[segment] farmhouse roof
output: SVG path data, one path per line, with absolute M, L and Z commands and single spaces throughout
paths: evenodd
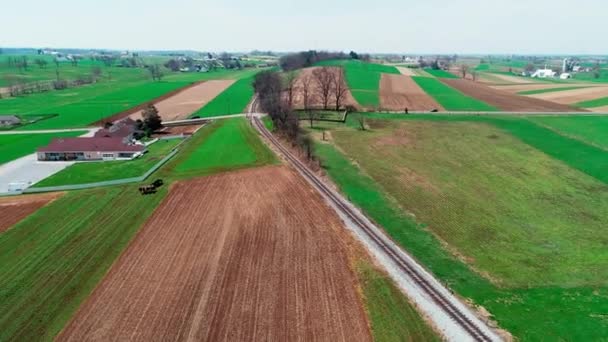
M 92 137 L 90 138 L 56 138 L 52 140 L 50 144 L 45 147 L 39 148 L 37 152 L 140 152 L 145 150 L 145 146 L 139 145 L 131 145 L 123 143 L 123 139 L 117 137 L 113 138 L 101 137 Z
M 117 122 L 108 128 L 101 129 L 95 133 L 94 137 L 117 137 L 124 138 L 129 136 L 137 130 L 136 126 L 136 122 L 129 118 Z

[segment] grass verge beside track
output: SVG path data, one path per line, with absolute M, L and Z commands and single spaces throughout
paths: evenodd
M 368 262 L 361 260 L 355 266 L 362 291 L 363 299 L 371 326 L 372 334 L 375 341 L 442 341 L 428 324 L 421 317 L 417 310 L 394 284 L 391 279 Z
M 91 292 L 146 219 L 150 215 L 166 194 L 165 187 L 153 196 L 140 196 L 136 186 L 107 188 L 88 191 L 71 192 L 36 212 L 0 236 L 0 340 L 36 341 L 41 340 L 51 341 Z

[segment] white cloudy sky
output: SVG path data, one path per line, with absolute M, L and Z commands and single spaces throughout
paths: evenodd
M 285 0 L 173 0 L 169 1 L 147 0 L 0 0 L 0 46 L 22 47 L 31 46 L 131 49 L 191 49 L 208 51 L 248 51 L 253 49 L 287 51 L 307 49 L 352 50 L 372 52 L 423 53 L 538 53 L 607 54 L 608 25 L 604 21 L 608 12 L 608 1 L 604 0 L 390 0 L 303 0 L 299 1 Z

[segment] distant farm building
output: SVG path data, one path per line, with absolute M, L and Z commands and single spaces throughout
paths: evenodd
M 533 78 L 551 78 L 556 77 L 557 73 L 554 71 L 550 69 L 545 69 L 539 69 L 530 76 Z
M 18 125 L 21 123 L 21 119 L 18 117 L 14 115 L 0 115 L 0 126 L 13 126 Z
M 52 140 L 50 144 L 45 147 L 39 148 L 37 152 L 37 157 L 39 161 L 80 161 L 103 160 L 126 160 L 133 159 L 140 156 L 146 152 L 146 147 L 143 145 L 129 144 L 123 143 L 123 138 L 117 137 L 112 138 L 104 137 L 92 137 L 90 138 L 57 138 Z
M 564 80 L 567 79 L 571 79 L 572 77 L 573 76 L 569 73 L 563 73 L 560 75 L 560 79 Z

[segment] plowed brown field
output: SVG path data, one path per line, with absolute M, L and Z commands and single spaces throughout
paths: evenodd
M 403 75 L 391 74 L 382 74 L 380 85 L 380 98 L 381 108 L 389 110 L 402 111 L 406 108 L 409 110 L 428 111 L 434 109 L 443 109 L 435 100 L 425 93 L 411 77 Z
M 202 107 L 218 95 L 235 82 L 234 80 L 212 80 L 198 84 L 163 100 L 155 104 L 163 121 L 168 121 L 184 119 Z M 142 112 L 140 111 L 130 115 L 133 120 L 141 119 Z
M 575 86 L 586 87 L 596 86 L 597 85 L 581 84 L 571 84 L 563 85 L 565 84 L 534 83 L 529 83 L 527 84 L 504 85 L 500 85 L 490 86 L 495 89 L 507 91 L 512 93 L 516 93 L 526 91 L 552 89 Z
M 537 94 L 530 96 L 535 98 L 558 103 L 563 104 L 573 104 L 579 102 L 585 101 L 594 100 L 599 98 L 608 97 L 608 87 L 604 86 L 598 86 L 598 87 L 575 89 L 557 92 Z
M 304 109 L 304 100 L 302 90 L 302 82 L 305 77 L 310 77 L 311 80 L 310 85 L 310 93 L 312 96 L 310 103 L 313 108 L 322 108 L 322 101 L 318 93 L 319 88 L 312 72 L 319 67 L 309 67 L 301 70 L 296 81 L 296 90 L 294 96 L 294 107 L 297 109 Z M 359 104 L 357 102 L 353 97 L 350 91 L 348 90 L 342 102 L 343 107 L 348 105 L 360 108 Z M 342 68 L 336 67 L 330 67 L 333 73 L 343 72 Z M 330 109 L 335 105 L 335 97 L 330 95 Z M 347 84 L 343 85 L 348 88 Z
M 523 96 L 519 96 L 508 92 L 494 89 L 488 86 L 477 83 L 472 81 L 459 79 L 441 79 L 441 81 L 467 95 L 487 103 L 503 111 L 532 112 L 564 112 L 583 111 L 585 110 L 575 108 L 565 105 Z
M 29 195 L 10 197 L 0 198 L 0 233 L 5 231 L 48 203 L 62 195 L 62 193 L 48 193 L 50 194 L 36 195 Z
M 349 246 L 341 223 L 316 192 L 290 168 L 273 166 L 213 176 L 175 184 L 170 193 L 58 338 L 63 341 L 118 340 L 142 341 L 193 340 L 218 341 L 277 341 L 310 340 L 345 341 L 370 340 L 368 325 L 356 287 L 356 278 L 350 268 L 347 254 Z

